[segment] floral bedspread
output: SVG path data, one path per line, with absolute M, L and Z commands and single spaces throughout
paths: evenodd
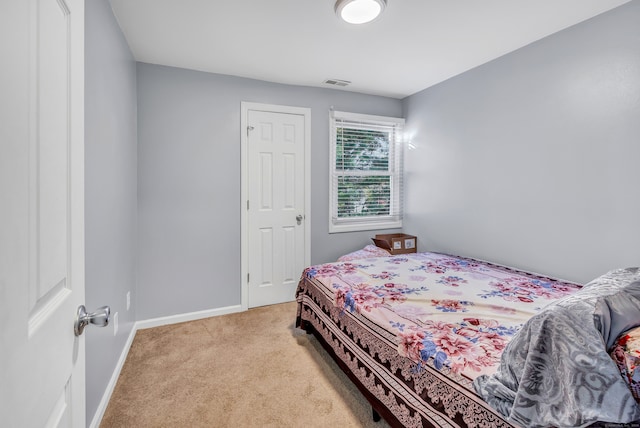
M 499 365 L 501 354 L 509 341 L 526 321 L 548 304 L 578 290 L 580 285 L 560 281 L 474 260 L 435 253 L 418 253 L 398 256 L 374 258 L 312 266 L 304 270 L 306 276 L 320 282 L 334 294 L 334 305 L 344 310 L 361 314 L 395 335 L 399 354 L 412 360 L 417 371 L 427 363 L 439 370 L 446 369 L 473 379 L 480 375 L 494 373 Z

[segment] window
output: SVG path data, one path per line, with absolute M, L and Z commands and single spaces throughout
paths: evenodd
M 365 115 L 334 111 L 331 116 L 330 205 L 329 233 L 402 227 L 402 165 L 403 167 L 401 137 L 404 119 Z

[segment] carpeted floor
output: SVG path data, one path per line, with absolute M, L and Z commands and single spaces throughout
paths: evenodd
M 364 427 L 388 428 L 384 421 L 373 423 L 370 407 L 357 389 L 330 358 L 315 338 L 294 327 L 296 303 L 286 303 L 249 310 L 245 312 L 138 331 L 102 421 L 101 428 L 116 427 Z

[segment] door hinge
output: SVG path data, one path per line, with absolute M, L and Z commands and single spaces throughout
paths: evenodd
M 247 200 L 246 203 L 246 209 L 249 210 L 249 200 Z
M 250 275 L 248 272 L 247 277 L 247 283 L 251 282 L 250 281 Z

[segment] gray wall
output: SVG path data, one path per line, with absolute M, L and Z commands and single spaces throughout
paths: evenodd
M 87 425 L 91 422 L 136 319 L 135 310 L 136 295 L 137 213 L 136 86 L 135 61 L 117 24 L 107 0 L 90 0 L 85 5 L 85 159 L 86 305 L 89 311 L 109 304 L 114 315 L 118 311 L 119 329 L 115 337 L 113 324 L 105 328 L 89 328 L 86 334 L 86 359 Z M 132 307 L 126 310 L 126 294 L 131 291 Z
M 411 149 L 407 154 L 406 219 L 405 230 L 418 235 L 421 248 L 478 257 L 583 282 L 614 268 L 640 264 L 640 189 L 640 1 L 635 1 L 542 40 L 403 100 Z
M 138 97 L 138 178 L 139 247 L 138 320 L 224 307 L 240 304 L 240 214 L 240 117 L 242 101 L 305 107 L 311 108 L 311 196 L 312 200 L 311 239 L 311 263 L 333 261 L 341 254 L 364 246 L 375 232 L 328 234 L 329 108 L 360 113 L 393 116 L 401 116 L 402 104 L 400 100 L 333 90 L 285 85 L 148 64 L 139 63 L 137 71 Z

